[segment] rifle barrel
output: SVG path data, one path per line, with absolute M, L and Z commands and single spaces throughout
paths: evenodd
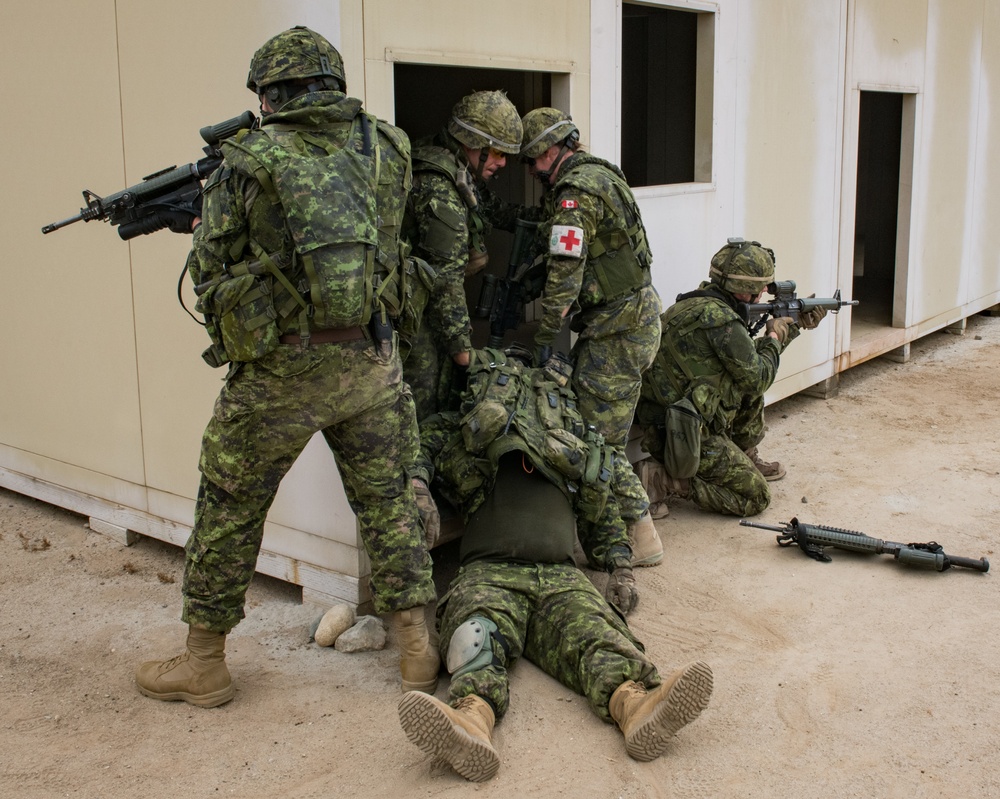
M 739 522 L 741 526 L 753 527 L 783 533 L 787 533 L 789 528 L 749 521 L 744 519 L 743 519 Z

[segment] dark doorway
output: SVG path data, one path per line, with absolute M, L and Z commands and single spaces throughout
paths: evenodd
M 853 298 L 861 302 L 853 312 L 855 320 L 882 326 L 892 326 L 902 309 L 893 307 L 906 298 L 899 295 L 899 287 L 905 287 L 906 245 L 909 227 L 909 194 L 900 202 L 901 177 L 905 177 L 908 184 L 912 163 L 902 156 L 912 151 L 912 129 L 907 133 L 911 137 L 907 148 L 904 141 L 904 93 L 860 91 L 860 99 L 856 204 L 855 215 Z
M 395 124 L 404 129 L 413 141 L 435 134 L 445 126 L 455 105 L 462 97 L 476 91 L 503 90 L 522 116 L 534 108 L 552 105 L 552 76 L 547 73 L 526 71 L 397 63 L 394 67 Z M 512 202 L 535 205 L 542 195 L 536 182 L 516 157 L 507 158 L 507 165 L 490 181 L 489 188 L 499 196 Z M 508 232 L 496 231 L 486 238 L 490 259 L 486 272 L 500 276 L 505 273 L 512 237 Z M 466 280 L 467 303 L 471 313 L 475 311 L 483 279 L 481 274 Z M 473 318 L 475 346 L 483 346 L 488 333 L 487 322 Z M 508 333 L 508 343 L 515 336 Z

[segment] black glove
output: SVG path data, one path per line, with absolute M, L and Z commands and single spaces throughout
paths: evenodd
M 638 592 L 635 586 L 635 581 L 632 568 L 620 567 L 613 570 L 609 576 L 605 589 L 605 597 L 608 602 L 618 608 L 622 613 L 627 615 L 637 606 L 639 598 Z

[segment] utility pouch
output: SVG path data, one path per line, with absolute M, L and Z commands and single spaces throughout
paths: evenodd
M 684 397 L 667 407 L 665 415 L 665 441 L 663 459 L 666 470 L 672 477 L 680 479 L 693 477 L 697 472 L 700 462 L 700 454 L 702 418 L 689 398 Z
M 277 314 L 274 308 L 270 280 L 253 274 L 247 274 L 218 283 L 199 297 L 195 309 L 207 316 L 212 315 L 217 321 L 216 331 L 219 336 L 226 355 L 231 362 L 243 362 L 256 360 L 274 350 L 279 345 L 279 332 L 276 322 Z M 206 353 L 215 349 L 214 345 Z M 217 360 L 217 352 L 212 357 Z
M 544 437 L 544 457 L 547 462 L 568 479 L 575 481 L 580 480 L 584 475 L 587 465 L 589 450 L 585 442 L 568 431 L 560 428 L 553 428 L 546 430 Z

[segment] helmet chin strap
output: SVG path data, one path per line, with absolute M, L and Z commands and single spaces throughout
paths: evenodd
M 568 137 L 562 144 L 556 156 L 548 170 L 542 171 L 536 170 L 535 174 L 546 188 L 552 187 L 551 181 L 553 172 L 557 170 L 559 166 L 566 157 L 573 152 L 570 146 L 570 140 Z

